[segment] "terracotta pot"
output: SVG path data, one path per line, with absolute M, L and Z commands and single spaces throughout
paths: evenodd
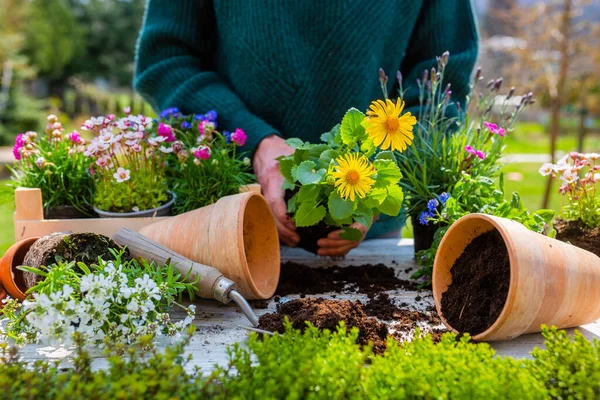
M 280 271 L 280 255 L 278 235 L 274 219 L 267 203 L 259 193 L 252 191 L 221 198 L 214 204 L 158 222 L 142 228 L 139 232 L 154 241 L 196 262 L 214 267 L 238 285 L 238 291 L 248 299 L 267 299 L 273 295 L 278 283 Z
M 23 280 L 23 272 L 15 268 L 22 265 L 25 256 L 29 249 L 38 239 L 37 237 L 22 240 L 12 245 L 0 260 L 0 279 L 4 287 L 10 296 L 21 301 L 25 299 L 26 296 L 24 292 L 26 287 Z
M 471 214 L 461 218 L 452 225 L 442 240 L 436 256 L 433 272 L 433 290 L 436 307 L 443 323 L 450 329 L 456 332 L 445 319 L 441 307 L 442 294 L 446 291 L 452 280 L 451 269 L 454 263 L 474 238 L 486 232 L 497 229 L 506 244 L 510 261 L 510 284 L 507 299 L 502 311 L 496 321 L 485 331 L 473 337 L 474 340 L 485 341 L 513 339 L 521 334 L 539 332 L 541 324 L 554 325 L 560 328 L 572 327 L 594 322 L 600 318 L 600 258 L 587 251 L 531 231 L 515 221 L 483 214 Z

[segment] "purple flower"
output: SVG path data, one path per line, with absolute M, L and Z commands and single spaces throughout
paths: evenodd
M 246 142 L 247 138 L 247 136 L 243 130 L 239 128 L 237 128 L 231 135 L 231 140 L 235 143 L 240 146 L 244 146 Z
M 444 192 L 439 197 L 439 199 L 442 205 L 445 205 L 447 201 L 451 196 L 448 193 Z
M 171 127 L 172 126 L 162 123 L 160 123 L 158 129 L 158 135 L 165 138 L 165 142 L 173 142 L 176 140 L 175 137 L 172 132 Z
M 214 110 L 209 110 L 205 115 L 206 118 L 210 121 L 216 121 L 217 117 L 217 112 Z
M 159 114 L 159 118 L 162 119 L 180 116 L 181 115 L 180 110 L 176 107 L 172 107 L 164 110 Z
M 190 129 L 194 126 L 189 122 L 187 121 L 183 121 L 181 124 L 181 128 L 184 129 Z
M 420 224 L 424 225 L 428 225 L 429 219 L 434 217 L 433 216 L 430 212 L 425 211 L 420 214 L 419 219 Z
M 207 118 L 203 115 L 201 114 L 198 114 L 194 115 L 193 119 L 196 121 L 203 121 Z
M 225 140 L 227 144 L 231 143 L 231 133 L 227 131 L 225 131 L 224 130 L 223 135 L 225 138 Z
M 437 207 L 439 204 L 438 200 L 434 199 L 432 199 L 428 201 L 427 205 L 427 209 L 432 213 L 433 213 L 436 211 Z

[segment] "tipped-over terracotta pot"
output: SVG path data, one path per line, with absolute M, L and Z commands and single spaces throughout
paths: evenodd
M 214 204 L 167 219 L 142 228 L 139 232 L 154 241 L 192 260 L 215 268 L 238 285 L 238 291 L 248 299 L 268 299 L 274 294 L 279 280 L 280 270 L 280 255 L 278 235 L 274 219 L 268 205 L 263 197 L 258 192 L 247 192 L 221 198 Z
M 23 280 L 23 272 L 15 268 L 22 265 L 25 255 L 33 244 L 39 238 L 35 237 L 22 240 L 12 245 L 0 260 L 0 279 L 4 287 L 10 296 L 21 301 L 25 299 L 26 296 L 24 292 L 26 287 Z
M 433 289 L 435 304 L 442 321 L 448 328 L 456 332 L 444 318 L 441 305 L 442 294 L 447 290 L 452 280 L 451 269 L 457 259 L 474 238 L 495 228 L 501 235 L 507 247 L 510 264 L 510 283 L 506 302 L 497 320 L 486 330 L 474 336 L 474 340 L 485 341 L 513 339 L 521 334 L 539 332 L 541 324 L 554 325 L 560 328 L 572 327 L 594 322 L 600 318 L 600 258 L 587 251 L 531 231 L 521 224 L 507 219 L 481 214 L 471 214 L 461 218 L 450 227 L 441 242 L 435 259 L 433 273 Z

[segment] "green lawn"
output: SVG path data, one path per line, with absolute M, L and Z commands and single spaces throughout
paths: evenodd
M 535 122 L 522 122 L 515 125 L 514 130 L 507 134 L 505 141 L 507 147 L 505 153 L 549 154 L 550 150 L 550 137 L 543 125 Z M 577 146 L 577 139 L 573 130 L 568 130 L 569 134 L 559 137 L 557 144 L 557 151 L 564 152 L 568 152 L 576 150 Z M 585 139 L 584 144 L 584 152 L 595 152 L 600 151 L 600 136 L 588 134 Z
M 13 217 L 14 207 L 13 202 L 3 202 L 0 206 L 0 254 L 3 254 L 6 250 L 14 241 Z M 0 181 L 0 185 L 4 185 L 4 182 Z

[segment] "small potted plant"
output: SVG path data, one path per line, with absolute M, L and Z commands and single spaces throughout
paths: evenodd
M 161 123 L 155 130 L 152 118 L 141 115 L 136 116 L 128 114 L 126 109 L 127 116 L 119 119 L 112 115 L 102 117 L 92 118 L 84 123 L 82 129 L 92 132 L 95 136 L 85 150 L 84 155 L 89 158 L 89 169 L 94 179 L 96 191 L 93 202 L 95 211 L 103 218 L 170 216 L 176 195 L 168 190 L 165 168 L 166 155 L 173 151 L 171 145 L 176 139 L 170 126 Z
M 28 132 L 17 135 L 13 151 L 16 161 L 12 171 L 12 187 L 39 188 L 42 196 L 44 215 L 46 219 L 82 218 L 94 216 L 91 204 L 94 193 L 94 186 L 92 178 L 88 171 L 88 161 L 84 154 L 85 140 L 77 131 L 66 133 L 62 125 L 55 115 L 49 115 L 47 119 L 48 123 L 44 134 L 40 135 L 35 132 Z
M 240 188 L 255 182 L 255 177 L 250 172 L 250 159 L 237 149 L 245 144 L 247 137 L 244 131 L 239 128 L 232 132 L 217 132 L 217 113 L 212 110 L 204 114 L 184 116 L 177 108 L 169 108 L 161 113 L 159 117 L 162 124 L 170 129 L 176 140 L 169 143 L 167 162 L 167 174 L 169 185 L 177 196 L 173 208 L 173 213 L 177 215 L 183 213 L 213 204 L 222 197 L 239 193 Z
M 430 248 L 438 227 L 435 222 L 424 223 L 431 214 L 432 204 L 428 204 L 433 198 L 440 203 L 439 195 L 444 192 L 451 193 L 464 172 L 474 177 L 484 176 L 492 179 L 499 175 L 501 166 L 500 160 L 504 146 L 505 135 L 510 131 L 527 104 L 533 103 L 532 93 L 525 94 L 514 104 L 515 89 L 511 88 L 500 105 L 502 79 L 490 80 L 485 88 L 481 87 L 483 78 L 478 70 L 463 109 L 460 101 L 452 96 L 451 85 L 445 81 L 445 70 L 450 58 L 449 52 L 445 52 L 438 59 L 437 69 L 425 70 L 421 79 L 417 79 L 418 96 L 420 103 L 417 114 L 418 123 L 416 127 L 415 139 L 405 152 L 396 152 L 397 163 L 405 175 L 401 185 L 407 197 L 405 205 L 414 229 L 415 253 Z M 399 73 L 399 98 L 403 97 L 405 92 L 402 85 L 402 78 Z M 387 76 L 380 70 L 380 80 L 384 90 Z
M 600 193 L 598 189 L 598 181 L 600 181 L 600 154 L 596 153 L 584 154 L 572 152 L 566 155 L 555 164 L 549 163 L 543 164 L 539 170 L 542 175 L 560 179 L 562 184 L 557 191 L 564 196 L 564 203 L 559 218 L 555 223 L 556 239 L 566 241 L 600 256 Z
M 284 180 L 288 210 L 294 221 L 301 239 L 298 246 L 316 254 L 318 248 L 317 241 L 335 230 L 342 229 L 341 238 L 348 240 L 358 240 L 363 236 L 359 230 L 351 227 L 356 221 L 368 228 L 379 214 L 394 216 L 399 214 L 403 200 L 403 192 L 399 184 L 402 175 L 391 151 L 381 151 L 376 154 L 379 149 L 403 150 L 412 139 L 412 128 L 415 118 L 409 115 L 399 116 L 403 105 L 399 100 L 395 104 L 389 100 L 374 102 L 366 116 L 357 109 L 351 109 L 345 115 L 340 125 L 335 126 L 331 131 L 322 135 L 320 144 L 311 144 L 295 138 L 286 141 L 295 150 L 294 154 L 278 158 Z M 396 123 L 397 135 L 389 135 L 380 128 L 387 118 Z

